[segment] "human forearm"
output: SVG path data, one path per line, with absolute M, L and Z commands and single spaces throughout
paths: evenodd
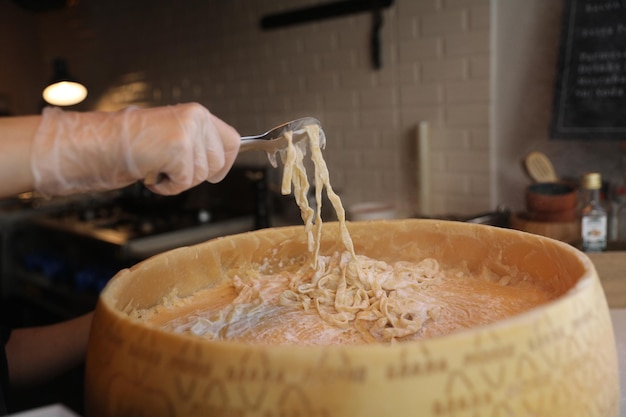
M 130 108 L 117 112 L 74 112 L 53 108 L 46 109 L 42 116 L 29 116 L 0 118 L 0 198 L 11 196 L 28 191 L 37 191 L 40 195 L 48 197 L 122 188 L 134 182 L 158 176 L 162 181 L 147 184 L 148 188 L 159 194 L 178 194 L 204 181 L 218 182 L 225 176 L 236 158 L 240 143 L 237 131 L 196 102 L 146 109 Z
M 80 364 L 84 359 L 86 352 L 92 318 L 92 314 L 90 313 L 72 320 L 48 326 L 17 329 L 13 331 L 6 347 L 6 352 L 11 383 L 18 386 L 40 382 L 54 377 L 71 368 Z
M 158 194 L 177 194 L 205 181 L 218 182 L 225 176 L 236 158 L 240 143 L 239 133 L 196 102 L 176 105 L 144 109 L 130 107 L 118 112 L 66 112 L 56 108 L 46 109 L 35 138 L 31 160 L 35 190 L 46 197 L 96 191 L 106 191 L 124 187 L 136 181 L 160 178 L 159 182 L 147 181 L 146 186 Z
M 20 117 L 6 117 L 0 118 L 0 198 L 9 197 L 25 192 L 33 190 L 34 184 L 31 168 L 31 152 L 33 141 L 41 120 L 41 116 L 22 116 Z

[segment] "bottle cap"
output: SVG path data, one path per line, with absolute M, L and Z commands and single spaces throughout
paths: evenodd
M 582 183 L 582 188 L 587 189 L 593 190 L 602 188 L 602 183 L 601 174 L 596 172 L 588 173 L 583 176 Z

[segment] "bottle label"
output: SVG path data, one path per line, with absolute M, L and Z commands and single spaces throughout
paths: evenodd
M 607 235 L 607 219 L 604 215 L 599 217 L 583 217 L 581 226 L 582 230 L 583 250 L 588 251 L 600 251 L 606 249 Z

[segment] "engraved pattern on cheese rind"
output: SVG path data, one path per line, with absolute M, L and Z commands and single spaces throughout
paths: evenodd
M 169 373 L 173 375 L 173 387 L 176 397 L 184 402 L 188 402 L 196 393 L 203 381 L 213 376 L 213 364 L 209 360 L 205 359 L 205 355 L 201 344 L 196 341 L 189 340 L 184 342 L 179 350 L 174 352 L 169 356 L 164 364 L 164 372 Z
M 489 389 L 495 390 L 503 385 L 508 377 L 505 359 L 513 357 L 517 350 L 516 345 L 509 341 L 504 342 L 496 332 L 492 331 L 486 331 L 476 335 L 473 341 L 464 352 L 463 356 L 463 368 L 465 372 L 478 373 L 477 377 L 486 383 Z
M 256 410 L 260 408 L 267 394 L 268 386 L 273 383 L 282 383 L 283 375 L 282 371 L 277 371 L 272 365 L 271 361 L 265 349 L 251 349 L 246 351 L 241 355 L 239 368 L 233 367 L 229 368 L 232 373 L 230 382 L 234 382 L 238 396 L 244 409 Z
M 158 416 L 163 417 L 172 417 L 176 416 L 175 408 L 168 392 L 161 388 L 156 388 L 147 380 L 132 379 L 126 373 L 115 373 L 109 378 L 104 395 L 107 400 L 105 403 L 109 416 L 140 417 Z
M 619 405 L 616 358 L 614 348 L 610 318 L 601 288 L 594 277 L 593 288 L 587 287 L 534 311 L 492 326 L 473 329 L 448 337 L 425 340 L 423 345 L 428 347 L 429 358 L 435 361 L 441 356 L 448 358 L 445 376 L 457 374 L 454 394 L 459 393 L 449 404 L 437 397 L 438 401 L 456 414 L 450 414 L 442 407 L 439 416 L 505 417 L 530 415 L 532 410 L 542 417 L 568 417 L 583 412 L 592 416 L 617 417 Z M 517 384 L 491 390 L 492 401 L 482 408 L 474 406 L 466 408 L 467 413 L 462 413 L 455 402 L 465 394 L 476 394 L 466 399 L 481 399 L 479 385 L 486 384 L 479 369 L 461 367 L 463 355 L 474 348 L 478 340 L 483 347 L 490 341 L 497 344 L 496 338 L 485 335 L 479 338 L 477 334 L 485 331 L 496 332 L 500 340 L 508 340 L 512 332 L 521 332 L 513 339 L 520 349 L 517 353 L 527 355 L 522 359 L 507 360 L 505 375 L 509 384 L 515 384 L 517 375 L 524 378 Z M 422 343 L 389 346 L 386 362 L 380 355 L 379 347 L 372 347 L 373 369 L 380 369 L 367 373 L 369 377 L 384 375 L 390 364 L 399 363 L 398 356 L 405 352 L 407 361 L 419 356 L 416 346 Z M 428 393 L 439 392 L 438 384 L 430 378 L 406 378 L 402 380 L 386 380 L 379 385 L 389 399 L 395 399 L 396 381 Z M 230 407 L 211 415 L 224 416 L 236 414 L 247 417 L 280 416 L 278 412 L 271 413 L 258 410 L 237 408 L 237 404 L 232 402 Z M 289 390 L 292 399 L 298 397 L 291 387 L 296 386 L 306 391 L 306 385 L 284 380 L 266 400 L 267 404 L 276 403 L 276 398 Z M 551 379 L 558 385 L 543 393 L 538 393 L 532 385 L 547 374 L 543 370 L 553 364 Z M 285 357 L 272 353 L 269 364 L 282 369 L 299 350 L 279 349 Z M 344 348 L 351 364 L 358 366 L 363 360 L 358 347 Z M 566 328 L 564 337 L 533 338 L 537 330 L 546 335 L 559 326 Z M 316 401 L 337 401 L 336 386 L 330 386 Z M 222 361 L 240 361 L 241 353 L 216 356 L 216 369 L 220 369 Z M 601 375 L 606 376 L 600 390 L 582 396 L 580 390 L 596 384 Z M 212 385 L 217 392 L 222 375 L 218 371 L 212 379 L 202 380 L 203 388 Z M 506 401 L 502 400 L 512 387 L 526 391 L 526 400 L 523 393 Z M 310 409 L 309 413 L 319 412 L 322 406 L 334 417 L 346 416 L 325 405 Z M 590 357 L 584 355 L 595 355 L 588 367 L 579 368 L 580 361 Z M 464 390 L 459 370 L 465 372 L 465 378 L 473 388 Z M 103 369 L 104 380 L 116 377 L 115 370 Z M 313 349 L 308 359 L 319 361 L 318 351 Z M 362 395 L 363 402 L 375 403 L 372 395 Z M 492 371 L 489 375 L 492 382 L 498 380 L 499 374 Z M 402 405 L 414 404 L 421 400 L 416 396 Z M 423 407 L 424 415 L 433 415 L 431 407 Z M 132 332 L 127 335 L 128 329 L 123 329 L 124 337 L 132 338 Z M 555 404 L 565 406 L 558 410 L 550 407 Z M 177 409 L 177 414 L 184 414 L 185 408 Z M 403 409 L 396 412 L 395 416 L 403 415 Z M 539 378 L 533 378 L 533 372 L 538 372 Z M 548 313 L 549 318 L 537 320 Z M 126 349 L 117 351 L 122 356 Z M 574 331 L 583 328 L 579 335 Z
M 384 365 L 384 377 L 386 381 L 391 382 L 399 380 L 420 380 L 426 377 L 436 375 L 441 375 L 447 373 L 449 368 L 447 358 L 440 355 L 431 353 L 425 343 L 416 343 L 414 344 L 401 346 L 401 350 L 395 355 L 397 358 L 390 357 L 388 362 Z
M 339 347 L 338 349 L 324 349 L 316 361 L 313 362 L 312 366 L 304 371 L 302 379 L 308 383 L 312 382 L 321 384 L 342 382 L 349 383 L 361 384 L 368 381 L 368 369 L 362 364 L 357 365 L 350 357 L 348 351 Z
M 271 408 L 269 412 L 275 412 L 277 416 L 287 415 L 291 416 L 316 417 L 330 417 L 336 415 L 336 413 L 328 409 L 313 398 L 311 393 L 296 384 L 289 384 L 283 388 L 278 396 L 277 403 Z
M 166 354 L 160 351 L 157 346 L 158 336 L 148 328 L 137 327 L 132 334 L 125 334 L 126 342 L 123 349 L 119 351 L 118 355 L 130 359 L 124 373 L 115 373 L 108 379 L 105 395 L 111 415 L 121 415 L 133 417 L 140 417 L 157 414 L 164 416 L 175 416 L 171 392 L 156 382 L 159 380 L 161 365 Z M 146 402 L 145 408 L 138 407 L 137 398 L 142 399 Z

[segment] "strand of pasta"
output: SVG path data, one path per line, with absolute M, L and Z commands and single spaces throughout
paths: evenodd
M 432 313 L 416 306 L 415 300 L 406 301 L 402 294 L 409 290 L 413 297 L 439 275 L 439 264 L 434 260 L 425 260 L 418 264 L 403 262 L 391 264 L 356 254 L 346 223 L 345 211 L 339 198 L 330 185 L 328 170 L 319 145 L 320 132 L 317 125 L 305 126 L 308 141 L 301 140 L 294 145 L 292 132 L 286 132 L 287 147 L 281 154 L 284 166 L 281 193 L 286 194 L 293 193 L 304 223 L 310 260 L 290 276 L 288 288 L 280 294 L 279 301 L 281 305 L 308 310 L 314 308 L 323 320 L 343 329 L 354 327 L 368 343 L 384 341 L 388 342 L 417 333 Z M 250 275 L 244 280 L 235 276 L 233 284 L 238 295 L 230 305 L 219 312 L 218 317 L 198 319 L 191 332 L 204 332 L 212 337 L 226 338 L 231 324 L 240 318 L 256 313 L 262 304 L 260 293 L 255 286 L 260 276 Z M 322 224 L 322 193 L 324 189 L 337 215 L 340 237 L 346 250 L 330 255 L 320 256 Z M 315 185 L 316 211 L 311 208 L 307 197 L 310 188 L 304 162 L 308 144 L 315 170 Z
M 289 193 L 292 188 L 304 222 L 313 271 L 300 270 L 291 281 L 290 288 L 281 294 L 280 300 L 283 305 L 299 306 L 307 311 L 313 305 L 323 319 L 341 328 L 348 328 L 352 321 L 367 341 L 382 339 L 388 341 L 418 332 L 426 318 L 423 314 L 411 314 L 404 312 L 395 288 L 384 288 L 379 278 L 389 275 L 389 264 L 356 255 L 351 237 L 347 228 L 345 212 L 340 199 L 331 186 L 327 167 L 319 145 L 320 132 L 317 125 L 305 126 L 309 142 L 302 141 L 295 147 L 291 131 L 286 136 L 288 145 L 283 158 L 285 167 L 282 186 L 283 194 Z M 324 188 L 336 213 L 342 242 L 347 250 L 343 253 L 321 261 L 319 254 L 322 228 L 321 207 Z M 304 163 L 305 149 L 301 143 L 308 144 L 315 170 L 315 185 L 316 211 L 310 208 L 307 196 L 309 185 Z M 410 271 L 404 271 L 405 280 L 394 280 L 405 286 L 418 286 L 426 277 Z M 391 275 L 395 277 L 397 272 L 402 267 L 392 267 Z M 432 270 L 436 268 L 431 264 L 426 267 Z

